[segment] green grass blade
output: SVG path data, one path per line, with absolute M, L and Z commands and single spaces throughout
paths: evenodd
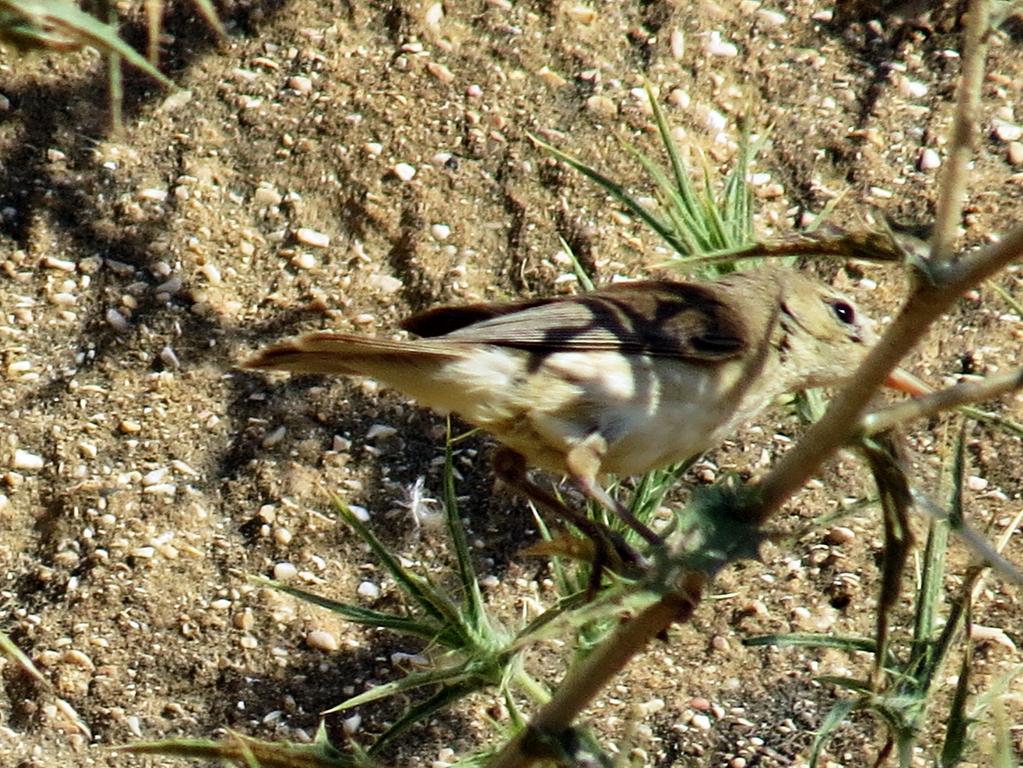
M 387 613 L 329 599 L 303 589 L 283 584 L 270 579 L 254 577 L 252 581 L 288 594 L 303 601 L 326 609 L 343 617 L 347 620 L 360 625 L 392 630 L 400 634 L 413 636 L 449 647 L 455 646 L 458 639 L 447 635 L 442 627 L 417 618 Z
M 836 703 L 830 710 L 818 729 L 811 748 L 809 764 L 810 768 L 816 768 L 820 756 L 820 752 L 831 736 L 853 711 L 859 707 L 860 702 L 855 699 L 845 699 Z
M 370 754 L 375 754 L 396 737 L 418 722 L 425 720 L 454 703 L 477 691 L 481 686 L 475 683 L 470 683 L 460 686 L 445 686 L 424 701 L 411 707 L 378 738 L 370 749 Z
M 445 518 L 449 535 L 455 550 L 457 567 L 464 597 L 466 619 L 479 638 L 491 634 L 481 593 L 459 512 L 454 481 L 453 454 L 450 436 L 450 420 L 448 426 L 448 439 L 446 443 L 443 494 L 445 509 Z
M 342 503 L 338 501 L 335 505 L 338 512 L 347 524 L 369 545 L 375 556 L 400 587 L 419 608 L 434 619 L 455 631 L 463 631 L 460 612 L 447 596 L 427 579 L 406 569 L 390 551 L 372 532 L 365 524 L 361 521 Z
M 624 187 L 598 171 L 547 143 L 530 133 L 531 140 L 557 159 L 563 162 L 598 184 L 609 194 L 641 219 L 674 248 L 678 251 L 678 247 L 673 231 L 637 200 L 628 194 Z
M 325 711 L 324 715 L 346 710 L 402 693 L 406 693 L 425 686 L 439 685 L 448 687 L 466 684 L 466 680 L 479 680 L 475 687 L 482 687 L 483 679 L 474 677 L 470 673 L 470 662 L 464 662 L 453 666 L 414 672 L 394 681 L 376 686 L 365 692 L 352 697 Z

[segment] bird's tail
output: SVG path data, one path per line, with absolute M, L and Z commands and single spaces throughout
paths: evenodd
M 398 341 L 327 332 L 319 332 L 302 336 L 264 349 L 241 364 L 242 368 L 279 370 L 300 373 L 330 373 L 371 376 L 391 383 L 397 373 L 401 379 L 415 370 L 423 373 L 440 365 L 463 357 L 465 352 L 454 345 L 427 341 Z

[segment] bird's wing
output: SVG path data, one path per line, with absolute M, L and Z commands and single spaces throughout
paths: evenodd
M 578 296 L 515 303 L 439 308 L 411 318 L 404 326 L 411 331 L 449 341 L 483 343 L 544 352 L 599 350 L 710 361 L 729 359 L 739 356 L 748 347 L 750 332 L 740 313 L 719 299 L 713 287 L 697 284 L 644 281 L 618 284 L 602 290 Z

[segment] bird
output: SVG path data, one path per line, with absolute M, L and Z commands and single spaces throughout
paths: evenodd
M 371 377 L 437 411 L 451 413 L 491 434 L 502 446 L 493 457 L 497 476 L 529 498 L 568 520 L 592 538 L 607 538 L 586 516 L 568 509 L 558 498 L 528 478 L 529 466 L 567 477 L 588 497 L 616 514 L 652 546 L 662 543 L 660 537 L 603 489 L 602 476 L 640 474 L 694 457 L 717 445 L 784 393 L 847 382 L 877 339 L 875 325 L 846 295 L 789 267 L 766 267 L 735 272 L 713 281 L 642 280 L 622 282 L 579 295 L 437 307 L 407 318 L 400 327 L 419 338 L 395 339 L 323 331 L 311 333 L 266 348 L 243 362 L 242 368 Z M 616 539 L 609 546 L 626 558 L 630 550 Z M 894 377 L 888 384 L 909 392 L 912 386 Z

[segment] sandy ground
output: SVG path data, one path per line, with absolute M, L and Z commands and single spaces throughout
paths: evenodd
M 314 732 L 321 710 L 398 673 L 390 654 L 421 650 L 384 633 L 365 632 L 250 583 L 247 576 L 279 574 L 334 598 L 393 606 L 394 588 L 330 510 L 328 492 L 367 509 L 378 534 L 409 558 L 442 567 L 443 539 L 416 531 L 404 502 L 420 476 L 427 496 L 438 496 L 444 421 L 367 382 L 263 376 L 234 368 L 251 349 L 299 331 L 320 328 L 388 334 L 403 316 L 438 303 L 575 291 L 558 237 L 569 243 L 598 280 L 655 274 L 667 251 L 588 182 L 550 160 L 527 139 L 530 131 L 649 193 L 621 138 L 658 153 L 642 79 L 652 82 L 690 157 L 727 170 L 744 113 L 764 140 L 755 169 L 758 232 L 764 236 L 798 231 L 828 207 L 831 222 L 857 227 L 876 209 L 912 226 L 930 222 L 959 61 L 956 16 L 947 9 L 922 18 L 856 16 L 866 4 L 665 2 L 324 2 L 234 2 L 223 10 L 231 36 L 218 45 L 187 9 L 167 19 L 164 67 L 182 90 L 167 92 L 132 74 L 122 136 L 106 133 L 102 69 L 94 55 L 0 57 L 0 437 L 0 626 L 38 664 L 53 690 L 34 684 L 8 663 L 0 696 L 0 764 L 28 768 L 170 764 L 112 754 L 103 748 L 143 738 L 219 735 L 228 727 L 263 738 L 302 739 Z M 638 704 L 647 704 L 635 742 L 650 765 L 798 766 L 834 695 L 815 674 L 863 674 L 866 660 L 831 652 L 746 649 L 741 638 L 767 631 L 870 633 L 881 527 L 876 509 L 843 519 L 841 533 L 818 527 L 725 574 L 691 625 L 676 630 L 599 699 L 588 718 L 608 744 L 622 738 Z M 550 599 L 544 564 L 516 555 L 537 534 L 524 504 L 493 488 L 487 439 L 474 438 L 459 449 L 460 492 L 492 609 L 511 620 L 529 599 Z M 1017 221 L 1023 204 L 1023 149 L 1019 137 L 1023 64 L 1018 36 L 996 39 L 984 91 L 983 126 L 962 242 L 981 245 Z M 909 365 L 935 383 L 1018 365 L 1023 324 L 993 287 L 965 297 Z M 1023 454 L 1019 437 L 970 425 L 968 506 L 975 523 L 1000 531 L 1021 506 Z M 1023 621 L 1019 591 L 993 579 L 977 601 L 975 621 L 1006 633 L 974 645 L 977 692 L 1019 666 Z M 419 729 L 387 758 L 407 766 L 473 750 L 493 737 L 483 718 L 490 702 L 478 697 Z M 801 430 L 796 418 L 777 409 L 697 466 L 690 481 L 768 466 Z M 778 525 L 788 530 L 872 492 L 864 468 L 846 455 L 790 504 Z M 879 319 L 892 315 L 905 281 L 892 267 L 829 264 L 817 269 Z M 921 483 L 936 491 L 955 421 L 915 425 L 911 439 Z M 867 765 L 880 741 L 870 722 L 861 719 L 831 745 L 830 765 Z M 389 705 L 362 710 L 362 733 L 371 735 L 398 709 Z M 1009 722 L 1023 721 L 1019 681 L 1009 684 Z M 338 650 L 309 647 L 315 630 L 331 633 Z M 1012 270 L 996 282 L 1019 298 L 1020 276 Z M 557 681 L 558 663 L 538 653 L 537 668 Z M 382 585 L 375 602 L 355 592 L 364 580 Z M 966 556 L 959 551 L 947 587 L 953 595 Z M 1019 419 L 1021 404 L 1007 400 L 990 407 Z M 1023 563 L 1023 537 L 1015 535 L 1007 555 Z M 949 694 L 954 665 L 936 696 L 938 711 Z

